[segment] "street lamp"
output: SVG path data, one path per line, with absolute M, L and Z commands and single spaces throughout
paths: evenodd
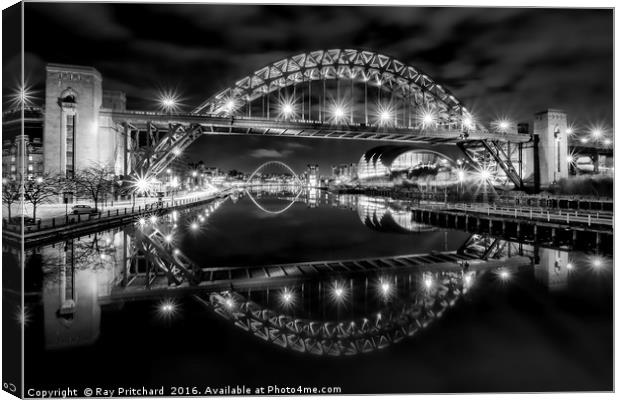
M 159 97 L 159 101 L 160 109 L 167 113 L 171 113 L 177 111 L 179 107 L 179 98 L 177 94 L 168 90 L 167 92 L 160 93 Z
M 591 130 L 591 134 L 594 139 L 598 139 L 603 136 L 603 131 L 601 128 L 597 127 L 596 127 Z
M 512 126 L 512 122 L 504 117 L 493 122 L 492 125 L 494 125 L 496 129 L 499 133 L 507 133 L 508 129 Z

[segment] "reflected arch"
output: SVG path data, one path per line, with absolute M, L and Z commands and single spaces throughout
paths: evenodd
M 411 300 L 394 302 L 379 311 L 363 317 L 338 321 L 326 321 L 304 318 L 300 318 L 265 307 L 233 291 L 212 293 L 208 296 L 196 296 L 204 305 L 237 327 L 267 342 L 292 351 L 320 356 L 342 357 L 374 352 L 388 347 L 414 335 L 441 317 L 465 293 L 461 273 L 442 274 L 432 290 L 418 292 Z

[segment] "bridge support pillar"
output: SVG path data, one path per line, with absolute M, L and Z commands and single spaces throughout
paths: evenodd
M 552 109 L 535 114 L 533 131 L 534 137 L 534 146 L 532 150 L 526 153 L 526 160 L 525 164 L 526 168 L 524 176 L 533 178 L 534 189 L 544 188 L 557 183 L 560 179 L 568 177 L 569 167 L 567 160 L 568 155 L 567 124 L 567 118 L 566 113 L 560 110 Z

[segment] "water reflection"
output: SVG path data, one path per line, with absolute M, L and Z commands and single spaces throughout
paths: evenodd
M 493 276 L 504 285 L 510 285 L 515 274 L 529 268 L 537 280 L 552 291 L 565 290 L 576 269 L 599 274 L 610 270 L 611 259 L 601 255 L 586 255 L 512 242 L 484 235 L 472 235 L 454 251 L 432 251 L 421 254 L 396 254 L 392 257 L 363 258 L 365 254 L 351 254 L 351 259 L 227 268 L 204 264 L 181 251 L 180 246 L 189 235 L 208 235 L 212 219 L 228 201 L 233 208 L 249 193 L 239 192 L 230 199 L 222 199 L 205 206 L 161 216 L 146 216 L 132 225 L 79 238 L 32 250 L 27 254 L 29 268 L 41 268 L 43 273 L 42 298 L 44 345 L 47 350 L 91 345 L 98 340 L 101 328 L 101 307 L 141 299 L 154 300 L 160 318 L 173 321 L 181 310 L 175 296 L 191 296 L 237 328 L 245 330 L 262 339 L 292 351 L 334 356 L 367 353 L 396 343 L 431 325 L 471 290 L 485 290 L 478 282 L 485 276 Z M 371 229 L 378 232 L 423 233 L 437 228 L 412 222 L 410 214 L 403 208 L 384 199 L 350 195 L 330 196 L 315 189 L 294 193 L 272 188 L 251 193 L 255 202 L 266 200 L 317 207 L 354 210 L 361 220 L 360 229 Z M 36 308 L 37 304 L 28 304 L 29 309 Z

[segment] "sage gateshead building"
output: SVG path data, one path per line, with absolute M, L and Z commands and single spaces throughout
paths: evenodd
M 458 173 L 457 164 L 449 157 L 436 151 L 425 149 L 419 149 L 409 146 L 386 145 L 373 148 L 367 151 L 360 159 L 357 172 L 359 182 L 364 185 L 382 186 L 407 185 L 442 186 L 451 185 L 458 182 Z

